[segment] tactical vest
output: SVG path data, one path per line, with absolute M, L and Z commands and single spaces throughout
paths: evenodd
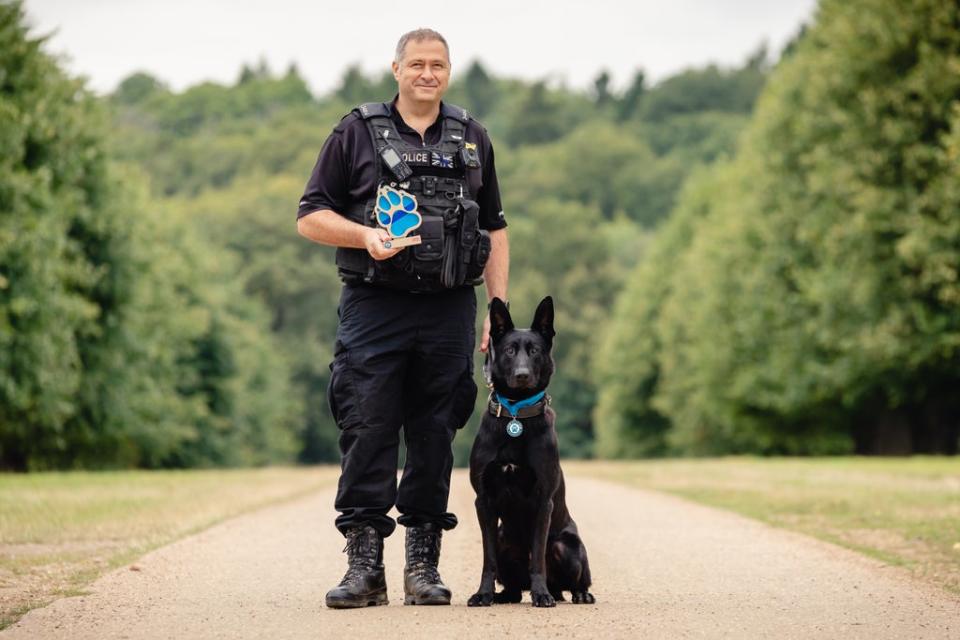
M 337 248 L 336 260 L 340 276 L 346 283 L 367 283 L 410 291 L 434 291 L 481 283 L 483 270 L 490 253 L 490 240 L 487 231 L 479 229 L 479 209 L 466 179 L 466 169 L 480 169 L 476 146 L 465 143 L 465 128 L 471 117 L 464 109 L 450 105 L 442 105 L 442 128 L 439 144 L 425 146 L 411 145 L 403 140 L 390 116 L 390 107 L 384 103 L 366 103 L 353 110 L 365 123 L 374 146 L 378 175 L 378 186 L 387 185 L 415 196 L 422 223 L 411 235 L 421 235 L 421 244 L 405 248 L 391 259 L 375 261 L 365 249 Z M 349 219 L 365 226 L 378 227 L 376 211 L 377 192 L 369 201 L 352 203 L 343 214 Z

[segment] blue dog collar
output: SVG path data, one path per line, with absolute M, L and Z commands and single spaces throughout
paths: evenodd
M 522 409 L 536 404 L 542 400 L 546 394 L 544 390 L 530 397 L 517 401 L 511 401 L 502 397 L 499 393 L 495 393 L 495 397 L 498 404 L 507 410 L 511 417 L 516 418 L 518 412 Z

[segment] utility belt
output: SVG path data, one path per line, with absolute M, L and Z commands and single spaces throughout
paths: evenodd
M 488 232 L 479 228 L 479 205 L 472 199 L 466 178 L 466 168 L 480 169 L 475 145 L 465 145 L 464 136 L 469 114 L 457 107 L 443 105 L 441 143 L 427 147 L 412 147 L 403 141 L 390 118 L 388 105 L 368 102 L 354 111 L 366 121 L 378 159 L 379 183 L 415 196 L 422 221 L 413 233 L 421 237 L 421 244 L 407 247 L 388 260 L 375 261 L 365 249 L 337 248 L 336 260 L 341 278 L 347 284 L 365 283 L 401 290 L 427 292 L 480 284 L 491 246 Z M 378 227 L 375 195 L 369 202 L 353 204 L 344 214 L 350 220 L 371 227 Z

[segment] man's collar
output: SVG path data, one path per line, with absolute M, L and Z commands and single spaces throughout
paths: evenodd
M 395 94 L 393 98 L 387 105 L 390 116 L 394 123 L 399 126 L 401 125 L 410 131 L 416 133 L 416 131 L 405 122 L 396 107 L 396 103 L 399 97 L 399 94 Z M 440 101 L 437 119 L 428 127 L 428 131 L 439 125 L 443 119 L 444 101 Z

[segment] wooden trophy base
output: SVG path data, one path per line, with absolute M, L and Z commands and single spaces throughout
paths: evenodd
M 385 248 L 398 248 L 417 245 L 421 244 L 422 240 L 421 236 L 416 235 L 412 236 L 397 238 L 391 238 L 385 241 L 384 244 Z

